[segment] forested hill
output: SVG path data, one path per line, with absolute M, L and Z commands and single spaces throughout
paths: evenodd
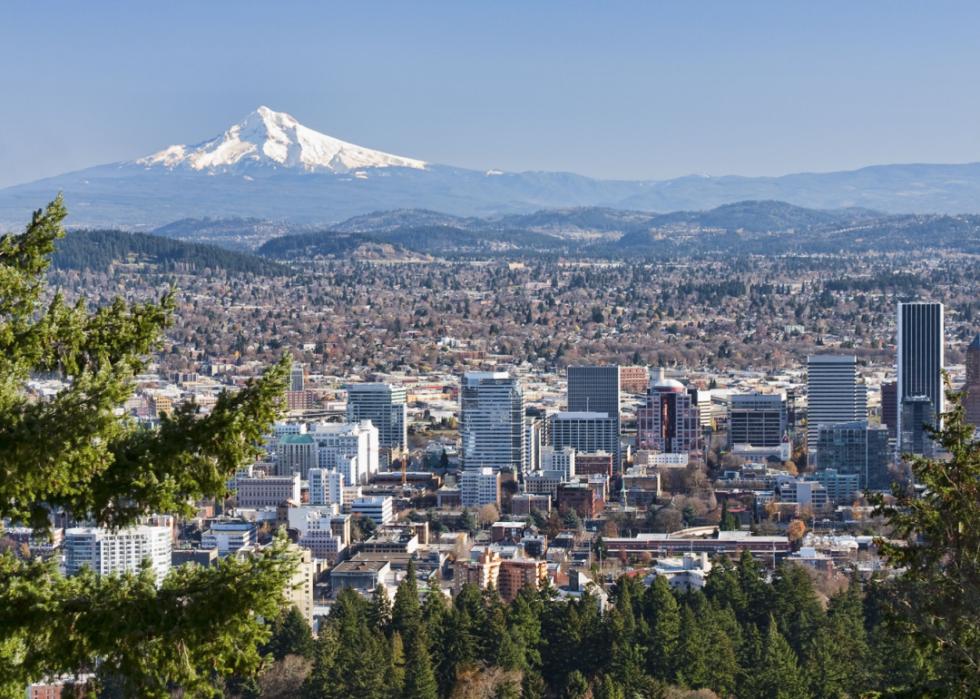
M 66 269 L 105 271 L 114 263 L 139 263 L 156 265 L 164 269 L 197 272 L 208 270 L 222 270 L 228 273 L 273 276 L 289 274 L 289 267 L 249 254 L 238 252 L 211 245 L 187 242 L 159 236 L 113 230 L 76 230 L 57 241 L 53 261 L 54 267 Z

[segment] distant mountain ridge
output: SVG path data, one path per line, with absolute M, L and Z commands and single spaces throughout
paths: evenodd
M 399 210 L 356 217 L 325 230 L 290 234 L 268 240 L 257 251 L 260 255 L 288 260 L 351 255 L 365 245 L 383 244 L 404 252 L 431 255 L 528 255 L 547 254 L 574 257 L 668 257 L 680 254 L 737 254 L 830 253 L 838 251 L 901 251 L 930 248 L 980 253 L 980 215 L 890 215 L 863 209 L 813 210 L 776 201 L 745 201 L 705 211 L 684 211 L 665 214 L 581 208 L 498 217 L 458 217 L 425 210 Z
M 0 224 L 18 227 L 29 213 L 63 191 L 69 210 L 69 226 L 112 226 L 147 231 L 179 219 L 248 218 L 286 222 L 291 225 L 332 226 L 356 216 L 399 209 L 423 209 L 463 218 L 527 215 L 540 210 L 581 208 L 638 211 L 700 211 L 748 200 L 773 200 L 816 210 L 860 208 L 892 213 L 980 213 L 980 163 L 879 165 L 843 172 L 789 174 L 780 177 L 690 176 L 661 181 L 601 180 L 564 172 L 510 172 L 464 169 L 374 150 L 329 136 L 301 124 L 292 116 L 262 106 L 217 136 L 193 145 L 174 145 L 134 160 L 93 167 L 0 190 Z

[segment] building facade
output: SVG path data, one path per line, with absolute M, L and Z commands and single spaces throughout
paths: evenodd
M 818 441 L 820 425 L 828 425 L 867 420 L 867 388 L 859 379 L 857 371 L 857 358 L 852 355 L 812 355 L 807 358 L 807 437 L 809 450 L 814 450 Z
M 698 450 L 700 438 L 700 425 L 699 412 L 683 385 L 679 381 L 663 378 L 662 374 L 648 389 L 646 403 L 637 409 L 637 449 L 666 453 L 686 454 Z
M 906 442 L 906 433 L 918 441 L 914 436 L 918 431 L 919 425 L 907 430 L 905 423 L 906 401 L 911 398 L 917 399 L 924 397 L 930 401 L 933 424 L 938 422 L 944 409 L 944 390 L 942 376 L 944 365 L 944 307 L 940 302 L 898 303 L 896 344 L 897 350 L 897 394 L 898 416 L 897 438 L 900 452 L 914 451 Z M 924 408 L 922 412 L 930 412 Z
M 749 445 L 755 447 L 779 447 L 787 428 L 785 401 L 781 395 L 771 394 L 750 393 L 732 395 L 729 410 L 729 446 L 740 445 Z
M 149 561 L 158 581 L 162 580 L 171 567 L 172 537 L 171 527 L 161 526 L 138 525 L 113 531 L 102 527 L 77 527 L 66 529 L 63 541 L 65 556 L 65 573 L 72 576 L 86 566 L 99 575 L 138 572 L 144 559 Z
M 968 346 L 966 354 L 966 380 L 963 388 L 966 416 L 967 421 L 977 429 L 980 429 L 980 333 L 978 333 Z
M 380 449 L 401 452 L 407 450 L 407 405 L 405 388 L 384 383 L 362 383 L 348 385 L 347 418 L 348 423 L 357 423 L 369 419 L 378 430 L 378 441 Z
M 501 492 L 501 478 L 499 473 L 490 467 L 465 469 L 460 476 L 460 487 L 461 503 L 463 507 L 474 508 L 489 504 L 493 504 L 499 508 Z
M 524 425 L 525 411 L 523 394 L 517 379 L 504 372 L 467 372 L 463 378 L 460 393 L 460 433 L 462 445 L 462 465 L 465 470 L 489 467 L 496 472 L 502 469 L 512 469 L 519 473 L 526 472 L 525 430 Z
M 606 412 L 559 412 L 550 416 L 550 431 L 551 446 L 558 451 L 571 446 L 576 452 L 592 453 L 600 451 L 618 455 L 619 445 L 619 418 L 610 418 Z
M 870 426 L 866 420 L 829 425 L 820 425 L 818 435 L 816 455 L 816 464 L 818 471 L 832 469 L 841 474 L 854 474 L 858 476 L 860 489 L 887 489 L 890 485 L 888 466 L 891 460 L 890 455 L 888 429 L 884 426 Z

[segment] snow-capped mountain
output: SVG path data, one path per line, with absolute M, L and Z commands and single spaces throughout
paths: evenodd
M 747 200 L 775 200 L 816 209 L 859 207 L 893 213 L 964 213 L 980 211 L 980 163 L 953 165 L 884 165 L 843 172 L 790 174 L 778 177 L 693 176 L 661 181 L 601 180 L 563 172 L 508 172 L 496 169 L 465 169 L 389 154 L 342 141 L 304 126 L 291 116 L 262 106 L 220 136 L 196 145 L 176 145 L 136 160 L 101 165 L 0 190 L 0 230 L 21 227 L 33 211 L 63 191 L 70 214 L 68 225 L 93 227 L 116 226 L 145 230 L 183 219 L 259 219 L 280 223 L 325 226 L 371 212 L 421 208 L 459 216 L 488 216 L 569 207 L 601 207 L 642 211 L 696 211 Z
M 261 106 L 219 136 L 194 146 L 174 145 L 148 156 L 137 159 L 135 163 L 146 167 L 181 168 L 212 173 L 234 173 L 260 167 L 285 168 L 313 172 L 345 173 L 367 168 L 398 167 L 425 169 L 426 162 L 366 148 L 334 138 L 302 125 L 289 114 L 275 111 L 266 106 Z

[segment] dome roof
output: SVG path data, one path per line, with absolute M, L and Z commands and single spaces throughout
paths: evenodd
M 684 392 L 686 387 L 677 380 L 664 378 L 657 381 L 652 387 L 659 392 Z

